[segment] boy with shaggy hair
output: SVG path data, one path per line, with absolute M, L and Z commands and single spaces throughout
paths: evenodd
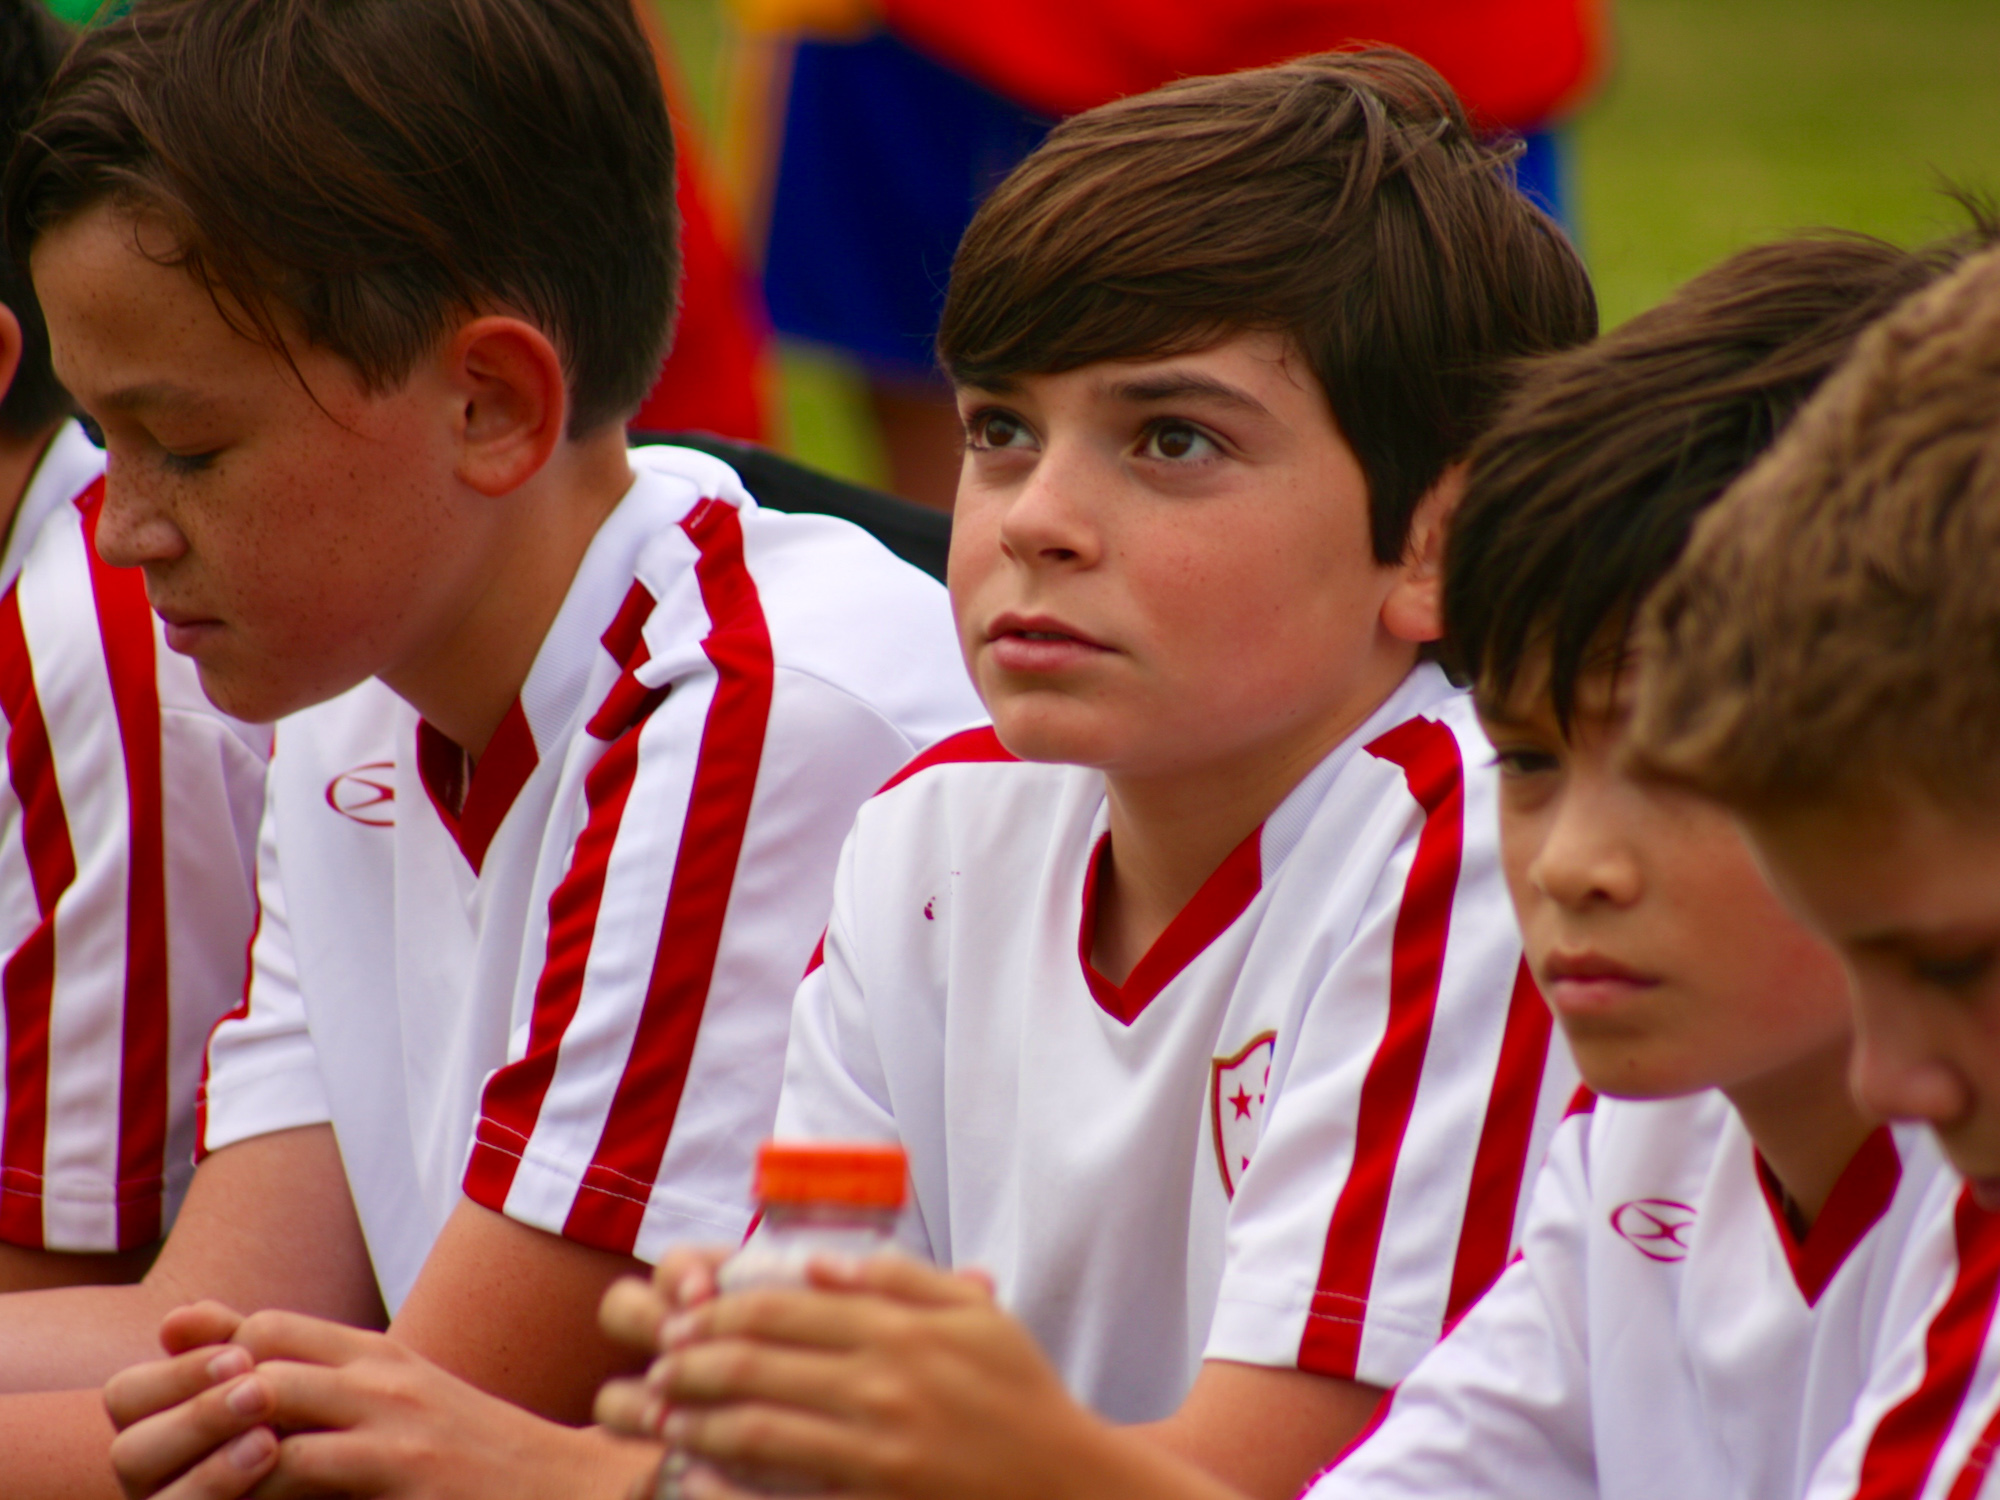
M 222 1341 L 241 1312 L 277 1306 L 338 1320 L 310 1323 L 324 1355 L 389 1322 L 387 1345 L 462 1375 L 471 1409 L 579 1422 L 618 1352 L 582 1331 L 605 1284 L 677 1242 L 742 1234 L 742 1182 L 773 1115 L 791 995 L 822 924 L 838 845 L 859 803 L 916 750 L 975 719 L 941 590 L 849 525 L 763 511 L 722 463 L 683 449 L 626 450 L 623 425 L 650 385 L 671 332 L 678 277 L 672 140 L 654 66 L 627 0 L 143 0 L 72 51 L 8 171 L 7 232 L 31 266 L 62 380 L 102 431 L 111 457 L 94 542 L 106 563 L 143 569 L 147 599 L 217 705 L 279 727 L 257 853 L 258 919 L 249 989 L 209 1042 L 201 1166 L 157 1264 L 137 1286 L 20 1294 L 5 1303 L 0 1389 L 0 1420 L 9 1496 L 108 1492 L 108 1426 L 93 1385 L 159 1349 Z M 543 1423 L 560 1475 L 627 1472 L 634 1460 L 600 1436 Z M 250 1355 L 206 1348 L 193 1366 L 238 1392 Z M 262 1429 L 216 1460 L 232 1475 L 276 1448 Z
M 1529 1210 L 1520 1257 L 1386 1401 L 1376 1431 L 1312 1490 L 1316 1500 L 1402 1495 L 1608 1497 L 1795 1494 L 1848 1417 L 1874 1351 L 1918 1318 L 1922 1297 L 1881 1295 L 1949 1174 L 1924 1131 L 1881 1127 L 1854 1106 L 1844 1084 L 1849 1012 L 1838 962 L 1780 907 L 1724 814 L 1623 767 L 1632 618 L 1704 509 L 1762 449 L 1873 319 L 1955 263 L 1962 244 L 1914 254 L 1877 241 L 1831 237 L 1770 245 L 1735 257 L 1599 343 L 1535 361 L 1477 448 L 1445 558 L 1445 618 L 1499 759 L 1501 852 L 1532 969 L 1590 1085 L 1557 1134 Z M 884 1494 L 970 1493 L 966 1455 L 1019 1454 L 979 1494 L 1073 1493 L 1206 1499 L 1210 1486 L 1163 1470 L 1073 1410 L 975 1291 L 885 1264 L 839 1282 L 940 1309 L 922 1323 L 934 1394 L 905 1393 L 918 1414 L 890 1433 L 919 1454 Z M 742 1336 L 777 1322 L 747 1298 L 722 1298 L 676 1327 L 654 1387 L 693 1446 L 722 1448 L 735 1412 L 702 1410 L 718 1396 L 775 1402 L 784 1386 L 737 1377 Z M 894 1349 L 846 1348 L 851 1385 L 879 1379 Z M 732 1493 L 700 1479 L 686 1489 L 705 1500 Z
M 1880 1115 L 1927 1121 L 1967 1183 L 1931 1227 L 1933 1317 L 1880 1365 L 1858 1422 L 1825 1463 L 1812 1496 L 1966 1500 L 1982 1491 L 2000 1433 L 2000 1350 L 1992 1339 L 2000 1249 L 2000 835 L 1994 779 L 2000 753 L 2000 405 L 2000 251 L 1983 255 L 1882 322 L 1767 459 L 1713 511 L 1651 605 L 1633 738 L 1647 765 L 1734 810 L 1781 892 L 1847 961 L 1858 1022 L 1851 1076 L 1860 1102 Z

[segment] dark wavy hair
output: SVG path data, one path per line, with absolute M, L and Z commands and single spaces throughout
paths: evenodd
M 0 0 L 0 163 L 12 157 L 23 130 L 34 113 L 69 44 L 68 34 L 37 0 Z M 11 382 L 0 401 L 0 433 L 17 440 L 32 439 L 46 430 L 69 409 L 70 401 L 51 368 L 47 330 L 23 261 L 0 255 L 0 302 L 13 312 L 22 328 L 24 350 Z

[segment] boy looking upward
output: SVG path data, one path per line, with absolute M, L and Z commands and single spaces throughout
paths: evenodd
M 1991 1338 L 2000 1244 L 2000 892 L 1994 768 L 2000 761 L 2000 585 L 2000 254 L 1985 254 L 1883 321 L 1770 455 L 1714 509 L 1653 601 L 1633 739 L 1649 765 L 1734 809 L 1780 890 L 1847 961 L 1858 1021 L 1851 1076 L 1859 1100 L 1880 1115 L 1928 1121 L 1968 1186 L 1936 1219 L 1936 1315 L 1881 1366 L 1853 1431 L 1828 1459 L 1812 1495 L 1967 1499 L 1981 1492 L 2000 1432 L 2000 1357 Z
M 945 1267 L 984 1269 L 1080 1401 L 1250 1495 L 1291 1496 L 1505 1264 L 1522 1190 L 1574 1079 L 1521 959 L 1492 837 L 1494 783 L 1468 702 L 1433 663 L 1438 553 L 1466 451 L 1494 405 L 1506 361 L 1587 338 L 1594 304 L 1574 251 L 1510 183 L 1503 154 L 1478 143 L 1441 79 L 1405 54 L 1375 50 L 1175 85 L 1068 120 L 985 203 L 959 249 L 939 340 L 968 436 L 949 570 L 962 647 L 995 725 L 924 755 L 862 810 L 842 862 L 823 958 L 798 994 L 777 1131 L 785 1137 L 900 1139 L 912 1162 L 908 1246 Z M 835 1468 L 826 1475 L 866 1490 L 882 1477 Z M 660 1283 L 677 1295 L 689 1264 L 673 1260 Z
M 1311 1492 L 1316 1496 L 1642 1496 L 1794 1494 L 1848 1416 L 1872 1351 L 1923 1306 L 1880 1294 L 1949 1174 L 1921 1130 L 1883 1130 L 1856 1109 L 1843 1084 L 1848 1014 L 1838 962 L 1777 904 L 1727 818 L 1693 798 L 1628 774 L 1621 761 L 1632 615 L 1681 547 L 1690 526 L 1880 313 L 1953 263 L 1958 246 L 1914 254 L 1872 240 L 1827 238 L 1773 245 L 1738 256 L 1596 344 L 1536 360 L 1477 447 L 1445 560 L 1445 613 L 1501 762 L 1500 845 L 1533 969 L 1590 1085 L 1561 1128 L 1538 1180 L 1519 1258 L 1392 1395 L 1377 1430 Z M 922 1455 L 919 1481 L 884 1486 L 893 1495 L 975 1491 L 941 1481 L 977 1454 L 995 1469 L 978 1494 L 1065 1493 L 1203 1500 L 1214 1492 L 1194 1475 L 1169 1473 L 1075 1413 L 972 1290 L 885 1264 L 862 1273 L 861 1284 L 940 1309 L 923 1320 L 933 1396 L 910 1393 L 917 1415 L 891 1434 Z M 762 1316 L 750 1298 L 726 1298 L 694 1313 L 653 1383 L 694 1445 L 727 1439 L 732 1412 L 698 1412 L 719 1394 L 771 1401 L 783 1387 L 741 1380 L 725 1365 Z M 879 1377 L 885 1348 L 848 1349 L 850 1383 Z M 703 1482 L 688 1485 L 703 1500 L 728 1493 Z
M 0 713 L 7 753 L 0 807 L 0 1016 L 6 1064 L 0 1090 L 0 1292 L 83 1282 L 132 1282 L 145 1271 L 186 1190 L 192 1166 L 202 1048 L 210 1028 L 240 993 L 253 914 L 254 836 L 270 733 L 227 719 L 202 697 L 192 663 L 167 651 L 137 575 L 105 567 L 90 546 L 101 513 L 103 456 L 75 421 L 51 366 L 43 318 L 23 267 L 0 257 Z M 0 0 L 0 161 L 10 154 L 68 40 L 36 0 Z
M 59 373 L 105 434 L 111 461 L 96 546 L 109 562 L 143 568 L 148 598 L 217 704 L 280 728 L 257 857 L 261 915 L 248 994 L 211 1042 L 203 1160 L 181 1219 L 145 1283 L 12 1299 L 0 1383 L 21 1391 L 83 1387 L 152 1352 L 162 1313 L 203 1295 L 241 1310 L 278 1306 L 379 1327 L 485 1389 L 547 1416 L 579 1420 L 615 1354 L 578 1334 L 607 1279 L 676 1241 L 742 1233 L 742 1182 L 773 1112 L 790 996 L 822 924 L 834 858 L 856 805 L 915 750 L 978 714 L 954 655 L 944 592 L 841 523 L 763 512 L 722 464 L 675 448 L 626 455 L 622 426 L 658 370 L 676 294 L 673 146 L 654 68 L 626 0 L 160 0 L 87 34 L 56 79 L 7 179 L 8 235 L 30 258 Z M 12 1495 L 87 1493 L 110 1484 L 97 1396 L 82 1392 L 0 1402 Z M 566 1476 L 625 1461 L 596 1438 L 553 1429 Z

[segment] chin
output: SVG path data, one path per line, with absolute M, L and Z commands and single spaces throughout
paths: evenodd
M 271 675 L 245 673 L 198 662 L 197 671 L 204 694 L 218 710 L 248 724 L 266 724 L 334 697 L 353 684 L 318 691 Z

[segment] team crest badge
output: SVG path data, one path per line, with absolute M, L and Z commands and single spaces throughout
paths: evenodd
M 1226 1194 L 1231 1198 L 1250 1161 L 1260 1133 L 1277 1034 L 1266 1031 L 1230 1057 L 1213 1058 L 1211 1073 L 1211 1114 L 1217 1160 Z

